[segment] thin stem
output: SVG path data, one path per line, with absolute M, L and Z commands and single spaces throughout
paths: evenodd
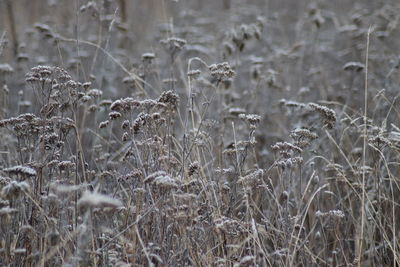
M 367 124 L 368 92 L 368 60 L 369 52 L 370 36 L 372 28 L 370 25 L 367 35 L 367 45 L 366 49 L 365 68 L 365 76 L 364 99 L 364 128 L 363 145 L 362 168 L 362 190 L 361 213 L 361 231 L 358 242 L 359 246 L 358 257 L 359 261 L 358 262 L 358 266 L 361 267 L 363 250 L 363 241 L 365 222 L 365 187 L 366 167 L 365 169 L 366 160 L 367 138 Z

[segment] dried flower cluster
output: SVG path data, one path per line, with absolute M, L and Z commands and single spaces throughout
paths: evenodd
M 330 129 L 331 129 L 335 126 L 336 120 L 337 120 L 335 111 L 324 106 L 319 105 L 314 103 L 309 103 L 308 106 L 312 109 L 316 111 L 320 114 L 323 119 L 324 125 L 325 125 Z
M 164 48 L 171 56 L 173 58 L 183 49 L 186 44 L 186 40 L 179 38 L 175 37 L 171 37 L 171 38 L 164 39 L 160 41 Z
M 227 62 L 222 62 L 224 63 L 213 64 L 209 66 L 209 69 L 211 73 L 212 77 L 213 77 L 218 81 L 223 81 L 234 77 L 235 76 L 235 72 Z
M 284 6 L 278 1 L 163 1 L 157 9 L 154 1 L 75 1 L 73 6 L 65 1 L 37 0 L 24 5 L 17 1 L 0 1 L 0 80 L 0 266 L 366 266 L 400 266 L 398 237 L 400 233 L 400 194 L 399 181 L 400 136 L 398 92 L 400 60 L 396 46 L 400 17 L 400 1 L 345 1 L 340 5 L 325 4 L 321 1 L 288 1 Z

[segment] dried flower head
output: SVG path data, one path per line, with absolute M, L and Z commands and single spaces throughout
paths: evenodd
M 18 209 L 12 208 L 11 208 L 8 206 L 0 208 L 0 218 L 4 216 L 7 216 L 18 213 Z
M 179 102 L 179 97 L 176 93 L 171 90 L 162 92 L 157 102 L 165 104 L 168 106 L 172 109 L 176 109 Z
M 11 174 L 18 175 L 32 176 L 36 176 L 37 174 L 36 170 L 32 168 L 31 167 L 18 165 L 19 166 L 15 166 L 8 168 L 4 169 L 3 171 Z
M 234 77 L 235 76 L 235 72 L 227 62 L 222 62 L 224 63 L 213 64 L 209 66 L 209 69 L 211 73 L 211 76 L 215 78 L 218 81 L 223 81 Z
M 147 99 L 140 101 L 140 107 L 144 110 L 149 111 L 154 107 L 159 105 L 159 102 L 156 101 L 152 99 Z
M 54 35 L 50 26 L 46 24 L 40 23 L 35 23 L 34 25 L 35 29 L 36 29 L 46 37 L 51 38 L 49 37 L 54 37 Z
M 95 98 L 97 97 L 101 97 L 103 93 L 101 90 L 97 89 L 90 89 L 87 93 L 87 95 Z
M 280 100 L 280 104 L 287 106 L 288 107 L 290 107 L 303 108 L 307 106 L 303 103 L 298 102 L 290 100 L 282 99 Z
M 282 168 L 283 169 L 291 169 L 293 166 L 302 164 L 303 162 L 303 158 L 298 156 L 297 157 L 293 157 L 285 158 L 285 157 L 281 159 L 276 162 L 276 166 L 278 166 Z
M 286 142 L 279 142 L 272 146 L 272 149 L 275 151 L 291 151 L 301 153 L 302 151 L 303 150 L 299 147 L 290 143 Z
M 309 130 L 310 129 L 304 128 L 295 128 L 290 134 L 290 136 L 294 139 L 306 138 L 311 140 L 316 139 L 318 138 L 317 134 L 314 133 Z
M 0 74 L 8 74 L 13 72 L 15 70 L 8 64 L 0 64 Z
M 169 190 L 178 188 L 178 184 L 177 181 L 170 176 L 164 171 L 159 171 L 149 175 L 144 179 L 144 183 L 151 184 L 161 189 L 167 189 Z
M 105 128 L 109 125 L 109 120 L 105 120 L 107 121 L 100 122 L 99 127 L 100 129 Z
M 260 185 L 262 182 L 262 178 L 264 174 L 264 172 L 262 169 L 258 169 L 254 171 L 243 177 L 240 177 L 237 182 L 249 187 L 254 187 Z
M 322 212 L 319 210 L 317 210 L 315 214 L 316 217 L 331 217 L 344 218 L 345 216 L 343 212 L 344 211 L 338 210 L 331 210 L 327 212 Z
M 243 223 L 237 220 L 223 216 L 220 217 L 215 219 L 214 219 L 213 223 L 216 231 L 219 232 L 225 233 L 226 235 L 233 236 L 239 236 L 249 232 L 249 231 L 243 224 Z
M 92 84 L 91 82 L 86 82 L 82 84 L 82 87 L 86 90 L 90 88 Z
M 75 169 L 75 163 L 71 161 L 62 161 L 58 163 L 57 166 L 60 171 L 64 171 L 71 170 L 71 171 Z
M 122 206 L 122 202 L 119 200 L 109 196 L 95 192 L 85 191 L 82 196 L 78 201 L 78 205 L 79 207 L 90 208 L 114 208 L 114 209 L 118 208 Z
M 139 132 L 142 128 L 144 126 L 151 120 L 151 116 L 147 113 L 144 113 L 142 111 L 134 121 L 132 125 L 132 129 L 135 134 L 139 133 Z
M 1 189 L 1 196 L 5 199 L 9 200 L 19 198 L 24 192 L 28 192 L 30 188 L 29 184 L 23 181 L 23 182 L 12 181 Z
M 171 37 L 171 38 L 164 39 L 160 41 L 164 48 L 171 56 L 173 58 L 183 49 L 186 44 L 186 40 L 179 38 L 175 37 Z
M 110 100 L 102 100 L 101 102 L 100 100 L 99 106 L 104 107 L 111 106 L 113 102 Z
M 115 101 L 110 105 L 110 109 L 113 111 L 123 112 L 125 111 L 129 111 L 140 106 L 141 104 L 141 102 L 133 99 L 134 98 L 128 97 L 127 98 L 121 99 Z
M 245 120 L 250 124 L 250 129 L 256 129 L 261 120 L 261 116 L 260 116 L 256 114 L 240 114 L 239 117 L 240 119 Z
M 238 107 L 235 107 L 231 108 L 228 110 L 229 114 L 234 116 L 238 116 L 245 113 L 247 111 L 243 108 Z
M 199 169 L 200 165 L 198 161 L 194 161 L 196 162 L 192 162 L 189 166 L 189 168 L 188 175 L 191 176 Z
M 322 212 L 319 210 L 317 210 L 315 214 L 315 216 L 324 222 L 327 229 L 331 229 L 335 228 L 341 223 L 342 223 L 345 218 L 345 215 L 343 211 L 339 210 L 330 210 L 327 212 Z
M 116 111 L 113 111 L 108 114 L 109 115 L 109 119 L 112 120 L 114 120 L 121 117 L 122 115 L 121 113 Z
M 151 64 L 154 59 L 155 59 L 155 54 L 153 53 L 144 53 L 142 56 L 142 61 L 147 64 Z
M 196 79 L 200 76 L 201 72 L 201 71 L 197 69 L 195 70 L 190 70 L 187 74 L 187 76 L 191 79 Z
M 359 72 L 363 70 L 364 70 L 365 66 L 365 65 L 359 62 L 350 62 L 346 63 L 343 67 L 344 70 L 348 71 L 352 71 Z
M 331 109 L 321 105 L 313 103 L 308 103 L 308 106 L 312 109 L 316 111 L 322 116 L 324 124 L 330 129 L 331 129 L 335 126 L 336 120 L 337 120 L 335 111 Z
M 309 130 L 310 129 L 304 128 L 295 128 L 290 134 L 290 135 L 295 141 L 295 145 L 303 149 L 308 146 L 309 146 L 311 141 L 318 138 L 317 134 L 314 133 Z

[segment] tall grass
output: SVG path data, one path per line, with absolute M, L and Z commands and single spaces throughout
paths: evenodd
M 399 63 L 397 41 L 400 4 L 395 1 L 335 4 L 303 1 L 131 1 L 76 1 L 70 5 L 56 1 L 38 1 L 25 6 L 23 1 L 4 1 L 0 6 L 0 93 L 0 265 L 9 266 L 396 266 L 400 263 L 398 242 L 400 133 L 398 101 Z

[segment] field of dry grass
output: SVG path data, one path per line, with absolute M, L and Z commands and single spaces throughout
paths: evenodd
M 232 0 L 208 1 L 186 0 L 78 0 L 70 1 L 48 0 L 1 0 L 0 5 L 0 266 L 368 266 L 399 266 L 400 188 L 400 110 L 399 106 L 400 62 L 400 2 L 393 0 L 382 1 Z

